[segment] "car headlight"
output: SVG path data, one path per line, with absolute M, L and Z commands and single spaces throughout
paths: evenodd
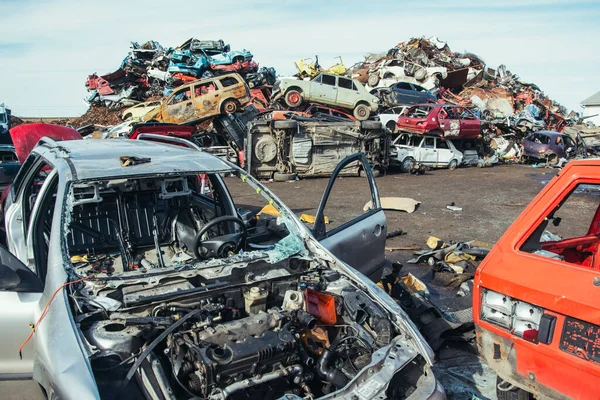
M 537 342 L 540 322 L 544 313 L 543 309 L 534 305 L 514 299 L 508 296 L 490 290 L 484 289 L 482 292 L 481 315 L 481 319 L 508 329 L 513 334 L 529 341 Z

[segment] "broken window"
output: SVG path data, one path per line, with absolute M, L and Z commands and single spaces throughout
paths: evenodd
M 405 82 L 399 82 L 395 84 L 395 87 L 398 89 L 408 90 L 412 90 L 412 88 L 410 84 Z
M 183 90 L 174 94 L 168 102 L 169 105 L 177 104 L 183 102 L 188 101 L 191 99 L 191 95 L 190 88 L 187 88 Z
M 49 164 L 43 162 L 36 168 L 36 172 L 29 178 L 29 181 L 25 182 L 25 188 L 23 196 L 25 230 L 28 228 L 32 212 L 38 196 L 47 178 L 54 168 Z
M 343 78 L 342 77 L 338 77 L 338 86 L 341 88 L 352 90 L 353 83 L 351 79 Z
M 232 76 L 220 79 L 220 82 L 223 87 L 227 87 L 235 85 L 239 83 L 237 79 L 234 77 L 230 77 Z
M 457 119 L 456 109 L 453 107 L 444 107 L 443 110 L 440 111 L 440 116 L 442 112 L 445 112 L 447 116 L 442 119 Z
M 320 75 L 316 77 L 313 80 L 313 82 L 318 83 L 322 83 L 322 75 Z
M 418 136 L 411 136 L 411 143 L 413 147 L 420 147 L 421 144 L 423 140 L 423 138 Z
M 197 97 L 217 91 L 214 82 L 209 82 L 207 83 L 199 84 L 194 86 L 194 93 L 195 97 Z M 223 84 L 222 80 L 221 83 Z
M 13 163 L 18 162 L 18 159 L 15 152 L 13 151 L 0 151 L 0 163 Z
M 424 148 L 428 148 L 433 149 L 435 148 L 435 138 L 431 137 L 426 137 L 425 140 L 424 144 Z
M 72 206 L 66 239 L 72 262 L 81 272 L 100 271 L 120 272 L 170 267 L 193 266 L 204 263 L 230 263 L 232 259 L 259 257 L 274 262 L 303 250 L 302 242 L 289 233 L 284 216 L 279 214 L 277 204 L 241 172 L 231 171 L 228 177 L 221 178 L 219 174 L 193 174 L 103 180 L 91 182 L 75 182 L 70 189 Z
M 439 139 L 437 141 L 437 148 L 440 149 L 449 149 L 448 143 L 445 140 Z
M 322 77 L 322 83 L 326 85 L 335 86 L 336 84 L 336 78 L 335 76 L 323 74 Z
M 600 184 L 580 184 L 572 191 L 543 219 L 535 230 L 522 246 L 520 250 L 542 256 L 588 267 L 600 268 L 600 256 L 598 252 L 600 245 Z
M 541 134 L 537 134 L 532 135 L 532 139 L 531 139 L 534 143 L 541 144 L 548 144 L 550 143 L 550 139 L 548 136 Z
M 412 118 L 423 118 L 427 117 L 430 112 L 432 111 L 432 107 L 428 106 L 419 106 L 409 109 L 406 116 Z

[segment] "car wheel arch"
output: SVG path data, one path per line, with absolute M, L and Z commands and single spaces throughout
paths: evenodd
M 219 105 L 219 110 L 222 112 L 224 112 L 224 106 L 227 102 L 231 101 L 235 102 L 238 110 L 241 106 L 241 105 L 238 99 L 233 97 L 227 97 L 229 98 L 222 99 Z

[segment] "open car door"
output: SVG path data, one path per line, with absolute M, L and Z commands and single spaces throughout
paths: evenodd
M 387 221 L 380 202 L 379 194 L 371 168 L 363 152 L 345 157 L 336 167 L 327 186 L 317 211 L 313 232 L 314 236 L 337 257 L 375 281 L 380 280 L 382 269 L 385 264 L 385 244 L 387 232 Z M 349 187 L 342 187 L 343 196 L 347 201 L 350 197 L 356 211 L 347 213 L 339 218 L 340 225 L 326 223 L 325 217 L 330 211 L 335 212 L 336 205 L 331 197 L 332 193 L 339 192 L 336 187 L 342 180 L 338 179 L 345 169 L 356 171 L 356 165 L 360 165 L 361 174 L 367 177 L 343 179 L 344 183 L 341 187 L 349 183 L 353 192 L 349 197 Z M 358 189 L 361 185 L 364 189 L 359 196 Z M 370 208 L 364 205 L 370 201 Z

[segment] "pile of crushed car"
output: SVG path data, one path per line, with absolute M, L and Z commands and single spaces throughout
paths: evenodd
M 193 38 L 174 48 L 165 48 L 157 42 L 131 43 L 130 51 L 116 71 L 100 76 L 92 73 L 86 81 L 91 106 L 87 113 L 71 123 L 89 137 L 118 138 L 129 137 L 143 124 L 169 124 L 196 127 L 187 133 L 196 144 L 237 164 L 261 179 L 289 180 L 301 177 L 329 175 L 338 161 L 356 151 L 364 151 L 376 174 L 384 174 L 391 166 L 417 175 L 438 167 L 454 169 L 460 166 L 488 166 L 498 163 L 532 162 L 536 165 L 560 167 L 569 159 L 595 154 L 600 144 L 595 127 L 586 126 L 580 116 L 547 97 L 535 84 L 523 82 L 503 65 L 495 69 L 489 68 L 481 58 L 471 53 L 453 53 L 446 42 L 433 38 L 412 38 L 395 46 L 384 54 L 368 54 L 364 61 L 347 68 L 340 57 L 328 68 L 321 67 L 318 57 L 295 61 L 297 72 L 293 77 L 277 77 L 274 68 L 259 67 L 249 50 L 233 50 L 222 40 L 200 40 Z

